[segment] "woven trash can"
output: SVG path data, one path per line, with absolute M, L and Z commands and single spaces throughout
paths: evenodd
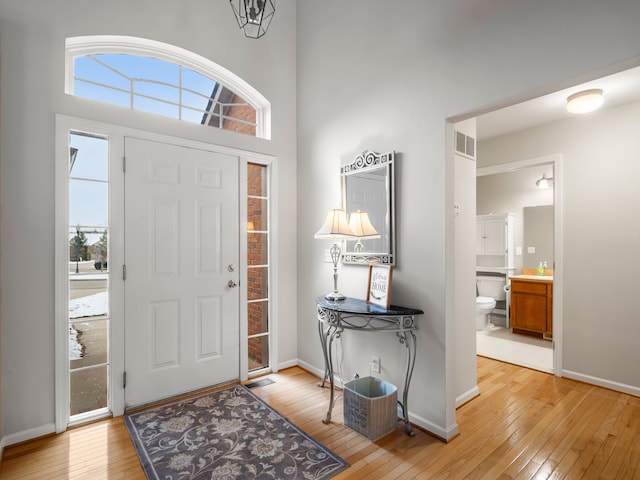
M 396 429 L 397 425 L 397 388 L 392 384 L 371 376 L 352 380 L 344 384 L 343 401 L 343 416 L 345 425 L 360 434 L 373 441 Z

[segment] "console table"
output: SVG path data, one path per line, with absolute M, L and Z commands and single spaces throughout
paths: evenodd
M 376 332 L 394 332 L 400 343 L 407 347 L 408 355 L 403 388 L 401 405 L 405 424 L 405 432 L 411 436 L 415 435 L 410 423 L 408 413 L 408 394 L 416 356 L 415 316 L 424 313 L 422 310 L 393 306 L 388 309 L 359 299 L 348 298 L 343 301 L 332 301 L 319 296 L 316 300 L 317 311 L 318 329 L 325 362 L 325 370 L 323 378 L 319 386 L 324 387 L 327 377 L 330 383 L 330 401 L 327 413 L 323 420 L 325 424 L 330 422 L 335 399 L 334 394 L 334 377 L 332 351 L 332 346 L 334 339 L 339 338 L 344 330 Z

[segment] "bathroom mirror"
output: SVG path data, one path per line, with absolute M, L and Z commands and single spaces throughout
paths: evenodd
M 377 234 L 353 240 L 346 241 L 343 257 L 343 263 L 366 265 L 377 263 L 388 265 L 395 265 L 396 259 L 395 245 L 394 178 L 394 162 L 395 152 L 380 154 L 373 152 L 365 151 L 350 164 L 342 166 L 341 170 L 343 201 L 343 207 L 350 220 L 353 212 L 366 212 L 371 225 Z
M 525 249 L 525 256 L 523 262 L 523 267 L 530 268 L 536 268 L 540 262 L 548 262 L 549 268 L 553 268 L 554 254 L 554 205 L 546 205 L 544 206 L 529 206 L 523 208 L 523 233 Z

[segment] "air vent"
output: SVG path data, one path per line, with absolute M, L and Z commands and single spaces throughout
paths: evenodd
M 475 139 L 462 133 L 458 131 L 455 131 L 455 151 L 459 154 L 471 159 L 475 160 Z

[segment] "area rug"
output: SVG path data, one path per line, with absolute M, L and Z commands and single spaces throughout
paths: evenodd
M 164 405 L 125 415 L 124 419 L 148 479 L 160 480 L 307 479 L 328 479 L 348 467 L 347 463 L 304 433 L 242 385 L 235 385 L 225 389 Z

